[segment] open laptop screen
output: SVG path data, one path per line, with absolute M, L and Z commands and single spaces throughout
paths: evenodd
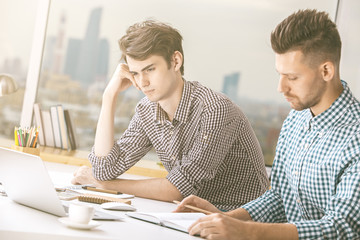
M 18 203 L 52 214 L 63 217 L 67 215 L 64 207 L 55 190 L 54 186 L 45 166 L 43 162 L 39 156 L 29 154 L 13 150 L 0 147 L 0 180 L 6 193 L 9 198 Z M 119 217 L 102 212 L 96 211 L 95 215 L 93 219 L 102 220 L 114 220 L 119 219 Z

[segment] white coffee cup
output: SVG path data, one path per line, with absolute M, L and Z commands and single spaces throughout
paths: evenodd
M 88 224 L 92 218 L 94 214 L 94 209 L 92 206 L 88 205 L 73 203 L 72 202 L 69 206 L 69 217 L 70 221 L 77 223 L 84 224 Z

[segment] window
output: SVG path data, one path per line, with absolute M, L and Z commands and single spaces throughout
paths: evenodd
M 8 74 L 12 76 L 16 82 L 19 88 L 18 91 L 10 95 L 0 97 L 0 138 L 13 138 L 14 131 L 14 127 L 19 125 L 22 108 L 29 60 L 30 58 L 31 47 L 35 22 L 37 5 L 37 1 L 17 0 L 12 1 L 0 0 L 0 4 L 1 8 L 0 13 L 0 27 L 1 31 L 0 40 L 0 74 Z
M 298 9 L 307 8 L 314 8 L 326 11 L 335 19 L 337 1 L 320 0 L 314 1 L 278 0 L 274 1 L 260 0 L 245 0 L 241 1 L 231 0 L 218 1 L 214 0 L 181 0 L 176 1 L 158 0 L 149 1 L 141 0 L 122 1 L 112 0 L 75 1 L 67 0 L 51 0 L 47 28 L 36 102 L 40 102 L 44 109 L 56 104 L 61 104 L 72 112 L 79 141 L 79 148 L 89 150 L 93 143 L 101 102 L 102 93 L 118 62 L 121 55 L 117 43 L 118 39 L 124 34 L 127 27 L 137 22 L 152 18 L 168 23 L 179 30 L 184 37 L 185 72 L 184 79 L 191 81 L 198 81 L 204 85 L 226 94 L 241 107 L 249 119 L 261 144 L 267 166 L 272 164 L 278 136 L 282 123 L 290 108 L 281 95 L 276 92 L 278 77 L 274 65 L 274 56 L 269 43 L 270 33 L 281 20 Z M 115 136 L 119 137 L 126 128 L 133 114 L 136 103 L 144 96 L 134 88 L 132 88 L 119 96 L 115 121 L 116 131 Z

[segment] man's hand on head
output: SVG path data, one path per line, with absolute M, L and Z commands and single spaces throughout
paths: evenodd
M 120 92 L 122 92 L 129 88 L 131 86 L 133 86 L 140 90 L 139 86 L 137 85 L 135 80 L 132 74 L 129 70 L 129 69 L 128 65 L 123 63 L 119 63 L 116 68 L 105 90 L 105 93 L 115 94 L 113 93 L 116 92 L 115 96 L 116 95 Z

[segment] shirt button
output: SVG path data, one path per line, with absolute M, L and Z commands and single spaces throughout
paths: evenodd
M 170 131 L 170 135 L 173 135 L 173 131 Z
M 309 144 L 307 142 L 304 146 L 305 149 L 309 148 Z
M 298 175 L 298 171 L 293 171 L 293 175 L 297 176 Z
M 208 137 L 207 135 L 206 135 L 202 138 L 206 140 Z
M 177 158 L 174 156 L 172 156 L 171 159 L 174 160 Z
M 297 203 L 301 203 L 301 201 L 298 197 L 296 200 Z

